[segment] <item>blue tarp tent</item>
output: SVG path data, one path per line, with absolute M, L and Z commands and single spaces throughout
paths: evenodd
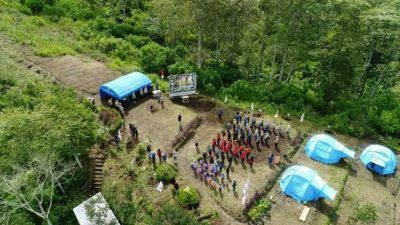
M 103 98 L 109 96 L 120 101 L 138 91 L 147 89 L 148 91 L 152 87 L 152 83 L 150 79 L 145 75 L 139 72 L 132 72 L 132 73 L 122 76 L 114 80 L 104 84 L 99 87 L 100 98 Z
M 330 200 L 334 200 L 336 193 L 336 191 L 325 183 L 319 176 L 316 172 L 309 168 L 304 166 L 296 165 L 288 168 L 284 173 L 280 181 L 280 186 L 283 192 L 297 200 L 301 202 L 306 201 L 312 201 L 317 200 L 320 198 L 325 198 Z
M 313 159 L 322 163 L 329 164 L 335 163 L 339 162 L 341 158 L 354 158 L 355 152 L 351 150 L 346 147 L 341 143 L 332 137 L 328 135 L 324 134 L 319 134 L 312 137 L 307 143 L 305 147 L 305 153 Z
M 366 167 L 380 174 L 380 175 L 393 174 L 395 171 L 397 164 L 397 159 L 395 154 L 388 148 L 384 146 L 378 145 L 371 145 L 366 148 L 365 148 L 360 157 L 361 160 Z

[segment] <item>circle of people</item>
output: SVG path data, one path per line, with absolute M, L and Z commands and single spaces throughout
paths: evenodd
M 246 113 L 243 117 L 242 112 L 237 112 L 232 123 L 227 123 L 224 131 L 218 132 L 216 137 L 212 141 L 210 146 L 203 152 L 201 157 L 190 165 L 195 177 L 203 181 L 209 186 L 221 194 L 224 187 L 229 188 L 229 183 L 230 179 L 229 175 L 233 161 L 238 162 L 240 159 L 242 166 L 246 161 L 253 170 L 254 156 L 252 153 L 254 147 L 252 143 L 253 140 L 258 151 L 261 144 L 270 148 L 270 141 L 272 134 L 276 135 L 273 141 L 275 150 L 280 152 L 279 143 L 281 138 L 285 137 L 282 122 L 278 125 L 275 121 L 271 124 L 269 121 L 257 120 L 254 116 L 250 116 L 250 113 Z M 275 155 L 271 152 L 268 157 L 268 164 L 272 165 Z M 232 189 L 235 194 L 237 190 L 237 182 L 235 178 L 232 183 Z M 286 133 L 286 137 L 290 140 L 290 135 L 291 126 L 287 124 Z M 198 150 L 198 138 L 196 136 L 195 144 L 197 152 Z M 218 113 L 220 120 L 222 114 L 220 109 Z M 225 166 L 225 159 L 227 162 L 227 166 Z M 225 167 L 225 175 L 223 172 Z

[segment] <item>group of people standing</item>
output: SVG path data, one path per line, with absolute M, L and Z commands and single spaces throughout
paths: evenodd
M 108 104 L 109 107 L 117 109 L 120 113 L 123 119 L 125 116 L 125 111 L 123 105 L 122 107 L 122 103 L 117 100 L 113 101 L 113 100 L 114 99 L 110 98 L 109 97 Z

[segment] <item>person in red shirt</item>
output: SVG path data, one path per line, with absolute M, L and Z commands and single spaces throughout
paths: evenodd
M 241 162 L 243 165 L 245 158 L 246 160 L 246 153 L 247 152 L 243 151 L 241 153 Z
M 221 136 L 219 132 L 217 134 L 217 143 L 219 147 L 220 144 Z
M 212 143 L 212 150 L 215 151 L 215 148 L 217 144 L 217 142 L 215 138 L 213 138 Z
M 248 159 L 249 155 L 250 157 L 251 151 L 251 149 L 248 145 L 245 152 L 246 152 L 246 159 Z
M 237 143 L 234 148 L 233 154 L 236 159 L 239 155 L 239 146 Z

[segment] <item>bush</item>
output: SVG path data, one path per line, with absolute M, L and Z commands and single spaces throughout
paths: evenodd
M 376 211 L 376 207 L 374 205 L 367 203 L 368 204 L 358 206 L 356 209 L 356 212 L 354 216 L 350 218 L 354 223 L 367 224 L 374 224 L 378 220 L 378 216 Z
M 184 188 L 179 189 L 177 199 L 178 197 L 178 202 L 185 207 L 190 208 L 196 208 L 199 206 L 200 200 L 200 196 L 198 190 L 192 187 L 187 186 Z
M 45 4 L 43 0 L 25 0 L 25 2 L 24 4 L 30 9 L 32 13 L 36 14 L 40 13 L 44 10 L 45 6 Z
M 135 151 L 138 155 L 138 159 L 140 160 L 144 160 L 146 157 L 147 149 L 147 145 L 144 143 L 139 143 L 136 148 Z
M 147 44 L 151 39 L 149 37 L 145 36 L 131 35 L 129 35 L 124 39 L 128 42 L 138 48 L 140 48 Z
M 271 207 L 271 205 L 269 201 L 265 199 L 262 199 L 260 200 L 248 210 L 247 215 L 250 221 L 254 222 L 261 221 L 264 216 L 268 213 Z
M 188 224 L 193 225 L 197 225 L 199 224 L 196 219 L 192 214 L 188 212 L 176 205 L 171 203 L 166 203 L 168 204 L 163 204 L 159 210 L 154 215 L 150 224 L 157 225 L 163 225 L 167 224 L 172 225 L 184 225 Z
M 173 50 L 167 47 L 164 47 L 154 42 L 151 42 L 141 48 L 141 56 L 140 60 L 142 67 L 145 71 L 150 72 L 158 73 L 161 69 L 166 67 L 170 64 L 175 60 L 175 58 Z
M 107 127 L 109 131 L 110 134 L 115 134 L 122 125 L 123 124 L 123 120 L 121 115 L 116 109 L 103 107 L 100 109 L 99 116 L 100 121 L 102 121 L 103 125 Z
M 177 174 L 176 168 L 173 165 L 169 164 L 162 164 L 158 166 L 156 170 L 156 177 L 158 181 L 162 181 L 165 183 L 169 183 L 174 179 Z

